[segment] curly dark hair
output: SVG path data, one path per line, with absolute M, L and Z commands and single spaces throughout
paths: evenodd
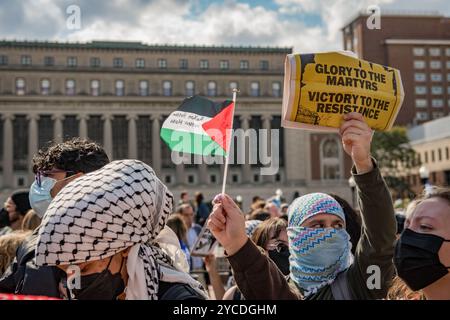
M 33 171 L 35 174 L 39 171 L 52 170 L 50 169 L 55 168 L 66 171 L 88 173 L 97 170 L 109 163 L 109 159 L 103 148 L 98 144 L 90 140 L 79 138 L 73 138 L 61 143 L 55 143 L 46 148 L 40 149 L 37 154 L 33 157 Z

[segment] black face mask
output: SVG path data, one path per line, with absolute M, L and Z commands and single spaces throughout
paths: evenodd
M 6 226 L 10 226 L 9 214 L 8 212 L 5 208 L 1 208 L 3 209 L 0 209 L 0 228 L 2 228 Z
M 394 262 L 399 276 L 413 291 L 423 289 L 448 274 L 450 268 L 443 265 L 439 259 L 438 253 L 443 243 L 450 240 L 446 240 L 441 237 L 435 235 L 419 233 L 415 232 L 410 229 L 405 229 L 401 235 L 396 245 L 395 251 Z
M 119 295 L 124 292 L 125 286 L 123 279 L 122 281 L 121 273 L 123 262 L 123 257 L 122 259 L 121 266 L 119 272 L 113 275 L 109 270 L 109 266 L 112 260 L 112 256 L 107 267 L 100 273 L 96 273 L 84 276 L 81 276 L 80 280 L 82 289 L 73 289 L 72 291 L 76 299 L 81 300 L 116 300 Z
M 280 245 L 276 248 L 278 249 L 268 250 L 269 257 L 275 262 L 275 263 L 280 270 L 284 275 L 288 275 L 290 273 L 289 264 L 289 258 L 290 254 L 288 246 L 284 245 Z

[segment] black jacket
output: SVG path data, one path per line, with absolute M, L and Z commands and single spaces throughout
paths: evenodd
M 34 259 L 35 255 L 35 250 L 38 234 L 35 232 L 27 238 L 18 248 L 16 252 L 16 256 L 14 260 L 0 279 L 0 293 L 8 293 L 28 295 L 39 295 L 60 298 L 60 293 L 58 287 L 64 272 L 56 267 L 38 267 L 35 263 Z

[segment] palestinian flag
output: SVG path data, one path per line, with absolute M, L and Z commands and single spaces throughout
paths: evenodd
M 194 96 L 186 98 L 176 111 L 172 112 L 164 122 L 161 129 L 160 136 L 172 151 L 202 155 L 226 155 L 230 138 L 232 125 L 234 104 L 230 99 L 221 103 L 217 103 L 200 96 Z

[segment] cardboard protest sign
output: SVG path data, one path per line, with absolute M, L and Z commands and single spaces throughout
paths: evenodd
M 371 128 L 382 131 L 389 130 L 394 123 L 403 101 L 404 93 L 399 70 L 359 59 L 347 52 L 330 52 L 326 53 L 306 54 L 290 54 L 286 56 L 282 118 L 282 126 L 290 128 L 303 128 L 315 130 L 337 131 L 342 122 L 342 115 L 351 112 L 358 112 L 362 114 Z
M 200 233 L 198 237 L 196 242 L 192 248 L 190 254 L 193 256 L 207 256 L 213 253 L 214 250 L 218 243 L 214 236 L 212 234 L 208 227 L 205 224 Z

